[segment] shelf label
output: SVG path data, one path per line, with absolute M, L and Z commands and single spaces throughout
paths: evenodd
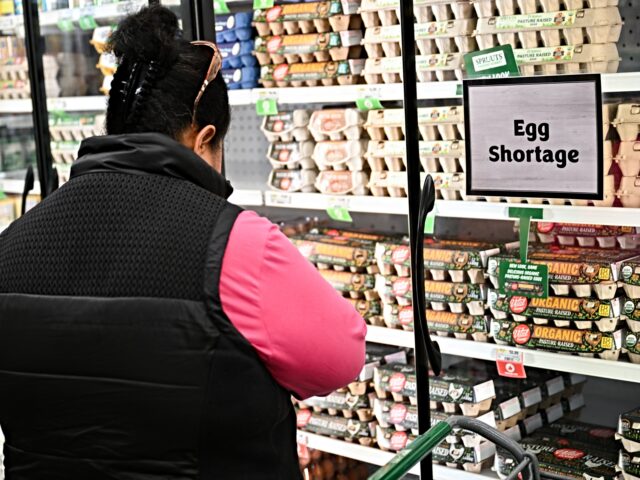
M 351 223 L 353 220 L 348 210 L 345 206 L 339 205 L 332 205 L 327 208 L 327 213 L 330 218 L 335 221 L 347 222 Z
M 63 32 L 68 32 L 73 31 L 75 27 L 74 26 L 73 21 L 69 18 L 62 18 L 58 20 L 57 25 L 59 29 Z
M 308 435 L 301 431 L 298 431 L 297 434 L 297 441 L 298 445 L 308 446 Z
M 356 99 L 356 105 L 358 109 L 362 111 L 377 110 L 383 109 L 381 102 L 376 98 L 369 97 L 360 98 Z
M 436 216 L 434 212 L 432 212 L 427 215 L 425 222 L 424 233 L 430 235 L 434 233 L 435 222 L 435 218 Z
M 229 8 L 225 0 L 213 0 L 214 10 L 215 14 L 226 14 L 230 12 Z
M 602 200 L 604 184 L 601 79 L 597 74 L 472 79 L 464 81 L 465 123 L 467 194 L 488 197 L 507 197 L 524 198 Z
M 95 18 L 91 15 L 85 15 L 81 17 L 80 17 L 78 21 L 79 25 L 82 30 L 93 30 L 98 26 L 96 21 Z
M 466 74 L 468 78 L 494 78 L 515 77 L 519 76 L 519 71 L 516 59 L 511 45 L 507 44 L 484 50 L 469 53 L 464 55 L 464 61 Z
M 548 276 L 548 266 L 528 263 L 501 261 L 499 268 L 499 286 L 500 293 L 531 298 L 544 298 L 548 297 L 548 289 L 549 285 Z
M 518 379 L 523 379 L 527 378 L 524 363 L 524 353 L 513 349 L 496 349 L 496 363 L 499 375 L 504 377 Z
M 262 98 L 257 100 L 256 105 L 256 111 L 257 115 L 261 116 L 276 115 L 278 112 L 277 102 L 275 98 Z
M 291 205 L 292 201 L 291 195 L 287 193 L 277 192 L 267 192 L 267 198 L 269 199 L 269 203 L 273 205 Z
M 253 9 L 256 10 L 262 9 L 266 9 L 270 8 L 274 6 L 274 0 L 254 0 L 253 3 Z

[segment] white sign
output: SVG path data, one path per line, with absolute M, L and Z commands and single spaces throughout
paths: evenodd
M 568 76 L 469 80 L 464 82 L 467 177 L 467 194 L 485 196 L 586 199 L 603 199 L 603 138 L 600 76 L 596 75 L 572 75 Z

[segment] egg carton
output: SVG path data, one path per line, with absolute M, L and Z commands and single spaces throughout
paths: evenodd
M 640 456 L 631 454 L 622 449 L 619 453 L 618 465 L 617 463 L 616 467 L 616 471 L 619 472 L 624 480 L 636 480 L 640 479 Z
M 613 43 L 605 44 L 590 44 L 524 49 L 514 49 L 514 55 L 518 63 L 521 75 L 532 76 L 538 74 L 551 75 L 555 74 L 584 73 L 616 73 L 620 62 L 617 46 Z
M 338 438 L 347 442 L 357 442 L 361 445 L 369 447 L 373 446 L 375 442 L 375 422 L 360 421 L 354 418 L 345 418 L 341 416 L 334 416 L 321 413 L 316 413 L 306 409 L 299 409 L 296 413 L 296 418 L 297 428 L 311 433 Z
M 253 16 L 253 12 L 238 12 L 238 13 L 218 15 L 215 16 L 215 21 L 216 43 L 234 42 L 251 40 L 253 36 L 252 22 Z
M 617 112 L 616 117 L 613 123 L 620 138 L 624 142 L 631 141 L 635 141 L 640 133 L 640 104 L 620 104 L 617 108 Z
M 312 33 L 340 32 L 350 30 L 359 30 L 362 24 L 361 17 L 357 14 L 358 2 L 354 0 L 330 0 L 328 1 L 278 5 L 267 9 L 254 11 L 253 24 L 261 37 L 286 34 L 291 35 L 301 33 L 305 34 Z
M 316 192 L 314 184 L 318 175 L 316 171 L 312 169 L 290 170 L 292 169 L 275 169 L 271 171 L 268 180 L 268 185 L 272 190 L 291 193 L 292 192 L 300 192 L 307 193 Z
M 621 141 L 618 146 L 618 151 L 614 159 L 618 165 L 624 177 L 635 177 L 640 175 L 640 141 Z
M 117 69 L 117 59 L 114 54 L 110 53 L 102 53 L 99 58 L 98 64 L 96 66 L 100 71 L 102 75 L 107 76 L 113 76 Z
M 419 82 L 457 80 L 462 80 L 464 67 L 463 60 L 463 54 L 457 53 L 450 54 L 422 55 L 416 56 L 417 77 Z M 366 83 L 370 84 L 393 83 L 398 83 L 402 82 L 402 57 L 390 57 L 388 58 L 379 58 L 367 59 L 364 66 L 363 73 Z
M 607 103 L 602 105 L 603 125 L 603 138 L 607 138 L 612 125 L 614 123 L 617 110 L 617 104 Z
M 377 424 L 376 429 L 376 441 L 379 449 L 386 452 L 398 452 L 404 449 L 412 443 L 415 440 L 416 436 L 408 432 L 403 431 L 399 431 L 393 428 L 384 428 Z
M 257 88 L 260 75 L 260 68 L 256 66 L 254 67 L 248 67 L 224 69 L 220 72 L 229 90 Z
M 257 37 L 255 41 L 255 53 L 260 65 L 288 63 L 290 64 L 347 60 L 351 58 L 359 58 L 362 48 L 360 44 L 362 40 L 362 33 L 359 29 L 355 31 L 305 34 L 263 37 Z
M 603 143 L 603 160 L 604 164 L 603 171 L 605 175 L 609 174 L 614 161 L 613 148 L 613 142 L 610 140 L 605 140 Z M 628 162 L 626 159 L 624 162 L 626 167 Z M 604 139 L 607 136 L 603 136 Z M 625 151 L 626 149 L 629 147 L 625 147 Z
M 5 80 L 0 82 L 0 99 L 6 100 L 11 99 L 21 99 L 30 98 L 30 89 L 29 82 L 24 80 Z
M 0 80 L 7 81 L 28 81 L 28 64 L 26 58 L 22 57 L 15 58 L 10 58 L 0 61 Z
M 622 177 L 620 181 L 620 185 L 616 195 L 620 200 L 623 207 L 630 208 L 640 208 L 640 177 L 634 176 L 632 177 Z
M 373 420 L 374 416 L 372 405 L 374 400 L 374 393 L 362 395 L 353 395 L 348 391 L 335 391 L 325 396 L 316 396 L 295 402 L 299 408 L 312 410 L 316 413 L 324 413 L 334 416 L 341 416 L 348 419 L 354 418 L 358 418 L 358 420 L 367 422 Z
M 435 173 L 442 169 L 445 173 L 457 173 L 464 172 L 465 167 L 465 163 L 463 158 L 465 154 L 465 142 L 456 140 L 454 141 L 436 141 L 430 142 L 420 141 L 419 146 L 420 163 L 423 169 L 428 172 Z M 406 155 L 406 147 L 404 141 L 375 141 L 371 140 L 368 145 L 367 154 L 368 159 L 383 159 L 388 168 L 392 171 L 398 171 L 407 166 Z M 374 171 L 380 171 L 380 163 L 378 162 Z
M 557 242 L 560 246 L 567 247 L 571 247 L 575 246 L 591 248 L 602 248 L 607 249 L 616 248 L 619 243 L 621 249 L 635 249 L 638 247 L 640 240 L 637 236 L 633 235 L 624 234 L 616 236 L 582 236 L 578 234 L 561 234 L 536 232 L 537 238 L 540 242 L 548 244 Z
M 414 4 L 414 17 L 418 23 L 437 22 L 445 22 L 455 20 L 468 19 L 474 17 L 473 7 L 470 1 L 432 0 L 417 0 Z M 385 26 L 398 25 L 400 17 L 400 4 L 399 0 L 363 0 L 360 6 L 359 12 L 366 28 L 371 28 L 379 26 Z
M 637 300 L 629 299 L 625 299 L 623 305 L 623 311 L 622 318 L 626 321 L 628 329 L 632 333 L 640 333 L 640 302 Z
M 366 61 L 359 59 L 334 62 L 327 62 L 267 65 L 262 67 L 260 71 L 260 82 L 267 88 L 292 86 L 293 87 L 312 86 L 351 85 L 361 83 L 362 75 Z
M 267 158 L 274 169 L 280 169 L 284 168 L 291 169 L 313 169 L 316 165 L 312 157 L 315 144 L 311 141 L 302 141 L 300 142 L 293 141 L 289 142 L 278 142 L 270 143 L 268 149 Z
M 317 110 L 312 113 L 309 122 L 308 128 L 316 142 L 328 140 L 359 140 L 363 137 L 364 125 L 365 121 L 362 112 L 354 108 L 347 108 L 343 109 L 329 109 Z
M 78 142 L 72 141 L 68 142 L 64 141 L 51 141 L 51 152 L 55 163 L 65 165 L 71 165 L 77 158 L 80 145 Z
M 375 285 L 375 275 L 355 273 L 344 271 L 331 270 L 319 270 L 322 277 L 336 290 L 353 299 L 365 299 L 370 301 L 378 299 L 377 293 L 374 289 Z
M 368 324 L 375 326 L 384 326 L 385 322 L 383 316 L 383 308 L 381 302 L 378 300 L 350 299 L 349 300 L 357 311 Z
M 105 52 L 109 38 L 113 31 L 113 26 L 101 26 L 94 29 L 90 43 L 96 50 L 100 54 Z
M 383 305 L 383 320 L 386 327 L 394 329 L 402 329 L 406 331 L 413 331 L 413 307 L 410 305 L 401 306 L 396 304 L 392 304 L 388 303 Z
M 547 13 L 565 10 L 578 10 L 586 8 L 590 9 L 599 8 L 614 7 L 618 6 L 619 0 L 474 0 L 473 3 L 477 16 L 481 18 L 500 16 L 510 16 L 518 14 L 534 14 L 540 11 Z
M 525 319 L 523 322 L 522 317 L 513 316 L 513 321 L 521 323 L 525 323 L 529 321 L 535 325 L 552 325 L 558 328 L 571 328 L 577 330 L 586 330 L 603 332 L 605 333 L 618 331 L 622 324 L 619 318 L 605 318 L 598 320 L 568 320 L 541 318 Z
M 340 140 L 336 141 L 322 141 L 317 143 L 313 151 L 313 159 L 320 170 L 340 170 L 361 171 L 366 167 L 364 157 L 367 142 L 363 140 Z
M 464 139 L 464 116 L 463 109 L 457 105 L 447 107 L 431 107 L 418 109 L 418 120 L 420 133 L 423 140 L 428 141 L 446 140 L 451 141 Z M 394 141 L 404 140 L 404 109 L 369 110 L 365 127 L 371 139 L 381 141 L 387 140 Z
M 597 44 L 616 43 L 620 37 L 622 26 L 622 20 L 617 7 L 604 7 L 606 8 L 588 9 L 491 17 L 478 20 L 476 32 L 476 39 L 481 50 L 501 45 L 509 44 L 516 48 L 527 49 L 541 47 L 553 47 L 563 45 L 580 45 L 586 43 Z
M 369 187 L 374 196 L 380 196 L 403 197 L 407 196 L 407 183 L 406 172 L 397 172 L 375 171 L 371 173 Z M 465 194 L 465 183 L 464 174 L 460 173 L 432 173 L 436 189 L 436 198 L 448 200 L 459 200 L 468 198 Z M 424 172 L 421 176 L 427 175 Z
M 299 109 L 294 111 L 281 112 L 275 115 L 271 115 L 265 116 L 260 127 L 268 141 L 273 143 L 278 142 L 302 142 L 309 141 L 311 137 L 308 127 L 310 117 L 310 113 L 306 110 Z
M 624 340 L 624 351 L 628 356 L 630 362 L 636 364 L 640 364 L 640 335 L 636 332 L 627 332 L 626 336 Z
M 368 176 L 365 172 L 344 170 L 340 171 L 332 170 L 327 170 L 319 173 L 315 182 L 315 187 L 322 193 L 328 195 L 345 195 L 349 194 L 356 195 L 368 195 Z
M 222 58 L 222 69 L 236 69 L 244 67 L 253 67 L 257 65 L 258 61 L 253 54 L 254 43 L 250 40 L 245 41 L 225 42 L 216 44 Z
M 475 25 L 475 19 L 464 19 L 440 22 L 422 23 L 415 25 L 415 35 L 417 48 L 420 55 L 425 55 L 451 53 L 467 53 L 477 49 L 476 41 L 472 35 Z M 368 28 L 365 33 L 363 44 L 369 58 L 394 57 L 401 56 L 401 30 L 400 25 L 391 25 Z

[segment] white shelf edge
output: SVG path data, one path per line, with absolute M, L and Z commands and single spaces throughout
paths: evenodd
M 414 339 L 414 332 L 397 329 L 367 325 L 367 330 L 366 341 L 376 343 L 401 347 L 414 348 L 415 344 Z
M 259 190 L 250 190 L 236 189 L 233 193 L 228 199 L 230 202 L 240 206 L 261 206 L 264 204 L 263 197 L 263 192 Z
M 273 191 L 265 191 L 265 205 L 272 207 L 295 208 L 302 209 L 325 210 L 331 206 L 343 206 L 352 212 L 390 214 L 407 214 L 408 210 L 408 202 L 407 198 L 378 197 L 370 196 L 352 196 L 348 195 L 340 196 L 335 196 L 325 195 L 318 193 L 289 193 Z

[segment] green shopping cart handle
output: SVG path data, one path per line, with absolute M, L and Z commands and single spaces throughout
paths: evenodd
M 440 422 L 424 434 L 417 437 L 410 445 L 394 456 L 392 460 L 369 477 L 369 480 L 397 480 L 403 478 L 413 466 L 417 464 L 447 437 L 452 432 L 452 426 L 445 422 Z

